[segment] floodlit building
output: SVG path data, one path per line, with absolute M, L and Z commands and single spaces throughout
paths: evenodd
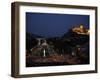
M 89 35 L 89 30 L 87 29 L 82 25 L 81 25 L 77 27 L 74 27 L 72 30 L 72 31 L 77 33 L 78 34 Z

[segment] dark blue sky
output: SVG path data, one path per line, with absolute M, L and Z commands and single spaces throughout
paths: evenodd
M 67 32 L 71 27 L 81 25 L 79 24 L 83 24 L 86 28 L 89 28 L 89 15 L 77 15 L 63 14 L 58 14 L 44 13 L 31 13 L 27 12 L 26 15 L 26 32 L 29 32 L 30 33 L 39 35 L 47 37 L 51 37 L 60 36 Z

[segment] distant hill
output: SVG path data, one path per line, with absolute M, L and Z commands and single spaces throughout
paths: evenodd
M 44 37 L 36 34 L 34 34 L 26 32 L 26 36 L 32 38 L 42 38 Z
M 85 26 L 77 26 L 79 27 L 74 27 L 72 28 L 62 36 L 63 41 L 67 42 L 68 41 L 73 45 L 79 44 L 83 44 L 87 42 L 89 42 L 89 30 L 84 27 Z

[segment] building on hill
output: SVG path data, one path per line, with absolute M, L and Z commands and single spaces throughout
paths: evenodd
M 89 35 L 89 29 L 86 29 L 83 25 L 79 25 L 81 26 L 75 27 L 73 28 L 72 31 L 78 34 Z

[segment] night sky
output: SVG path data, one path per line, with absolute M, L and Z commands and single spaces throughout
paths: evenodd
M 87 28 L 89 28 L 89 15 L 77 15 L 63 14 L 59 14 L 43 13 L 33 13 L 27 12 L 26 15 L 26 32 L 29 32 L 30 33 L 39 35 L 47 37 L 57 37 L 57 36 L 59 37 L 63 35 L 65 33 L 71 28 L 74 26 L 78 26 L 78 25 L 82 24 Z

